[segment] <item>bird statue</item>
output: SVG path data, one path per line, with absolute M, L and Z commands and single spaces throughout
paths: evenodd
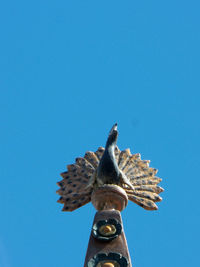
M 72 211 L 86 204 L 91 201 L 91 196 L 93 191 L 102 186 L 107 184 L 116 185 L 124 189 L 129 200 L 137 204 L 147 210 L 158 210 L 158 206 L 154 203 L 163 200 L 158 194 L 164 191 L 162 187 L 158 186 L 162 179 L 155 176 L 157 172 L 156 169 L 149 167 L 150 160 L 141 160 L 140 154 L 131 154 L 130 150 L 127 149 L 120 151 L 116 144 L 118 136 L 117 124 L 114 124 L 109 133 L 105 148 L 101 147 L 100 146 L 96 152 L 87 151 L 83 157 L 76 158 L 76 163 L 67 166 L 68 171 L 61 173 L 63 180 L 57 183 L 60 188 L 57 192 L 61 197 L 57 202 L 64 204 L 63 211 Z

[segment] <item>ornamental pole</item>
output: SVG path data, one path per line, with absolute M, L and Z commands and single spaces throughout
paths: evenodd
M 104 185 L 93 192 L 92 197 L 92 203 L 97 211 L 93 223 L 90 238 L 86 255 L 84 267 L 110 267 L 121 266 L 125 267 L 127 266 L 131 267 L 131 261 L 129 253 L 126 239 L 124 231 L 123 224 L 120 212 L 126 207 L 128 202 L 128 198 L 125 191 L 120 187 L 116 185 Z
M 141 160 L 140 154 L 131 154 L 129 149 L 120 151 L 116 144 L 118 135 L 117 123 L 111 129 L 108 136 L 105 148 L 101 147 L 95 152 L 87 151 L 83 157 L 76 158 L 76 163 L 67 166 L 68 171 L 61 173 L 63 180 L 57 183 L 60 188 L 57 192 L 61 197 L 58 202 L 64 204 L 63 211 L 72 211 L 86 204 L 91 201 L 97 211 L 93 223 L 87 251 L 85 259 L 84 267 L 132 267 L 120 212 L 126 207 L 129 200 L 147 210 L 158 210 L 158 206 L 154 203 L 163 200 L 159 195 L 164 189 L 157 185 L 163 180 L 155 176 L 157 172 L 156 169 L 149 167 L 150 160 Z

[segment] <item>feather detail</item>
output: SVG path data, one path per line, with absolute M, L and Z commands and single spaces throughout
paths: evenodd
M 129 159 L 130 154 L 131 156 L 130 149 L 127 149 L 122 151 L 121 152 L 119 156 L 118 162 L 118 166 L 122 171 L 123 169 L 123 168 L 126 164 Z
M 150 177 L 146 176 L 148 177 L 141 177 L 140 179 L 136 179 L 132 180 L 131 181 L 134 186 L 145 185 L 155 185 L 161 182 L 162 180 L 161 178 L 155 177 Z
M 157 206 L 153 201 L 149 200 L 136 196 L 132 195 L 128 195 L 129 200 L 133 201 L 133 202 L 147 210 L 157 210 L 158 208 Z
M 124 184 L 121 185 L 126 192 L 128 196 L 129 200 L 130 200 L 144 208 L 148 210 L 154 210 L 158 208 L 154 202 L 162 201 L 162 198 L 158 194 L 164 191 L 163 188 L 156 185 L 163 180 L 155 176 L 157 172 L 157 169 L 149 167 L 150 160 L 141 160 L 140 154 L 135 154 L 131 155 L 129 150 L 125 150 L 120 152 L 118 160 L 118 164 L 121 171 L 127 178 L 131 182 L 133 189 Z
M 91 201 L 91 193 L 87 193 L 89 194 L 76 194 L 76 196 L 73 196 L 69 195 L 65 197 L 61 197 L 58 201 L 60 203 L 64 204 L 62 211 L 72 211 L 86 204 Z
M 133 182 L 136 180 L 145 179 L 149 178 L 150 179 L 155 176 L 155 175 L 157 172 L 157 170 L 153 168 L 144 168 L 140 169 L 137 164 L 137 168 L 135 170 L 128 174 L 125 175 Z
M 135 190 L 144 191 L 148 191 L 153 193 L 157 193 L 158 194 L 164 191 L 164 189 L 162 187 L 154 185 L 142 185 L 138 186 L 134 186 Z
M 76 163 L 68 165 L 67 166 L 68 171 L 61 173 L 63 180 L 56 184 L 61 188 L 55 192 L 61 196 L 58 202 L 64 204 L 63 211 L 72 211 L 90 202 L 91 198 L 92 188 L 87 188 L 87 184 L 88 184 L 95 171 L 95 164 L 97 165 L 98 158 L 96 156 L 93 152 L 86 152 L 85 158 L 77 158 Z
M 126 190 L 126 193 L 127 191 L 130 196 L 130 193 L 135 196 L 136 196 L 150 200 L 154 202 L 158 202 L 162 200 L 162 199 L 158 194 L 146 191 L 135 190 L 131 192 L 129 191 L 131 190 Z
M 103 147 L 99 147 L 97 151 L 95 153 L 99 161 L 100 161 L 101 158 L 105 150 Z
M 76 158 L 76 164 L 83 168 L 84 170 L 88 172 L 92 172 L 92 174 L 95 170 L 95 169 L 85 158 L 79 157 L 80 158 Z
M 86 152 L 84 157 L 94 168 L 95 169 L 96 169 L 99 163 L 99 159 L 98 158 L 94 152 L 89 151 L 87 152 Z
M 149 167 L 150 160 L 140 160 L 142 161 L 138 161 L 138 166 L 142 168 L 143 169 L 148 169 Z
M 88 180 L 86 180 L 83 178 L 77 177 L 79 178 L 73 179 L 63 180 L 58 183 L 57 183 L 60 187 L 61 188 L 57 190 L 56 193 L 62 196 L 65 195 L 72 193 L 83 193 L 81 192 L 87 193 L 89 190 L 89 188 L 86 188 L 86 186 L 88 182 Z

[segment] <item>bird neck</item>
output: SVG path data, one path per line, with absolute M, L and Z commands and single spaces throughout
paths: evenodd
M 105 150 L 110 157 L 110 158 L 114 159 L 115 158 L 114 154 L 115 146 L 117 145 L 113 144 L 108 144 L 107 146 L 106 144 Z

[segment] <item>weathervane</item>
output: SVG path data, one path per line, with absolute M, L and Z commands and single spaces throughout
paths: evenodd
M 91 201 L 97 211 L 94 220 L 85 260 L 84 267 L 131 267 L 131 261 L 128 249 L 120 212 L 126 207 L 129 199 L 143 208 L 147 210 L 158 210 L 158 206 L 154 203 L 163 200 L 158 194 L 164 190 L 157 185 L 162 179 L 155 176 L 158 170 L 149 167 L 149 160 L 141 160 L 140 154 L 131 154 L 129 149 L 120 151 L 116 144 L 118 135 L 117 124 L 115 124 L 110 131 L 105 148 L 101 147 L 95 152 L 86 152 L 84 157 L 77 158 L 75 163 L 67 166 L 68 171 L 61 173 L 63 180 L 57 183 L 60 188 L 57 192 L 61 197 L 58 202 L 64 204 L 63 211 L 72 211 L 86 204 Z

